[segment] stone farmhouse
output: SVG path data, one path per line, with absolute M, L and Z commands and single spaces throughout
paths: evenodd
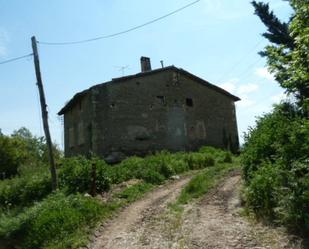
M 237 152 L 239 148 L 237 125 L 235 110 L 235 103 L 239 98 L 220 88 L 182 69 L 172 66 L 151 70 L 150 58 L 141 57 L 141 72 L 137 74 L 113 79 L 111 81 L 93 86 L 88 89 L 78 93 L 59 111 L 58 115 L 64 115 L 64 128 L 65 156 L 85 155 L 94 154 L 111 161 L 116 161 L 125 156 L 134 155 L 143 155 L 161 150 L 178 151 L 194 151 L 204 145 L 208 145 Z

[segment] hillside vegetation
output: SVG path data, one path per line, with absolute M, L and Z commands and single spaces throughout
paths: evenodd
M 88 243 L 88 235 L 96 225 L 109 217 L 118 209 L 139 198 L 156 185 L 161 184 L 174 175 L 183 173 L 192 170 L 198 170 L 208 167 L 216 167 L 224 163 L 232 163 L 232 155 L 228 152 L 207 147 L 203 147 L 199 152 L 183 153 L 182 152 L 173 154 L 165 151 L 143 158 L 131 157 L 114 166 L 109 165 L 97 158 L 87 159 L 83 157 L 63 158 L 59 157 L 57 160 L 58 164 L 59 190 L 52 193 L 50 175 L 45 161 L 39 160 L 38 165 L 29 164 L 27 169 L 27 162 L 17 167 L 15 178 L 0 180 L 0 248 L 77 248 Z M 138 183 L 124 189 L 108 201 L 104 202 L 97 197 L 91 197 L 88 193 L 96 192 L 98 194 L 109 191 L 114 185 L 132 180 L 139 179 Z M 14 139 L 7 137 L 4 139 Z
M 281 22 L 269 8 L 267 3 L 253 1 L 252 3 L 258 16 L 267 28 L 267 32 L 262 35 L 271 42 L 260 54 L 266 58 L 269 70 L 273 73 L 276 80 L 286 91 L 290 96 L 289 100 L 284 101 L 274 107 L 273 111 L 258 118 L 255 127 L 251 128 L 245 136 L 245 142 L 242 153 L 243 173 L 246 185 L 245 196 L 247 207 L 253 211 L 257 217 L 280 225 L 284 225 L 293 231 L 307 236 L 309 231 L 309 109 L 309 24 L 309 1 L 297 0 L 289 0 L 293 13 L 289 23 Z

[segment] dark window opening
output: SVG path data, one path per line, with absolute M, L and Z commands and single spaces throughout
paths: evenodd
M 186 105 L 190 107 L 193 107 L 193 100 L 190 98 L 186 98 Z
M 165 103 L 165 96 L 157 96 L 157 98 L 163 106 Z
M 114 108 L 115 106 L 115 104 L 113 102 L 111 105 L 110 103 L 110 108 Z

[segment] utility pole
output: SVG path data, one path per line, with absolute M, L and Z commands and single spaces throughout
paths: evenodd
M 50 168 L 52 183 L 52 189 L 54 192 L 57 188 L 58 186 L 57 180 L 57 176 L 54 158 L 53 153 L 52 143 L 49 129 L 48 120 L 48 115 L 46 102 L 43 85 L 41 75 L 40 68 L 38 51 L 37 46 L 37 42 L 35 36 L 31 37 L 34 60 L 34 63 L 36 76 L 37 80 L 37 84 L 39 91 L 41 108 L 43 123 L 44 130 L 48 151 L 49 156 Z

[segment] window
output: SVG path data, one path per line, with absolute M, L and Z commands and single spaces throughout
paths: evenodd
M 166 102 L 165 97 L 166 96 L 157 96 L 157 100 L 158 99 L 160 104 L 165 105 Z
M 193 100 L 190 98 L 186 98 L 186 105 L 190 107 L 193 107 Z

